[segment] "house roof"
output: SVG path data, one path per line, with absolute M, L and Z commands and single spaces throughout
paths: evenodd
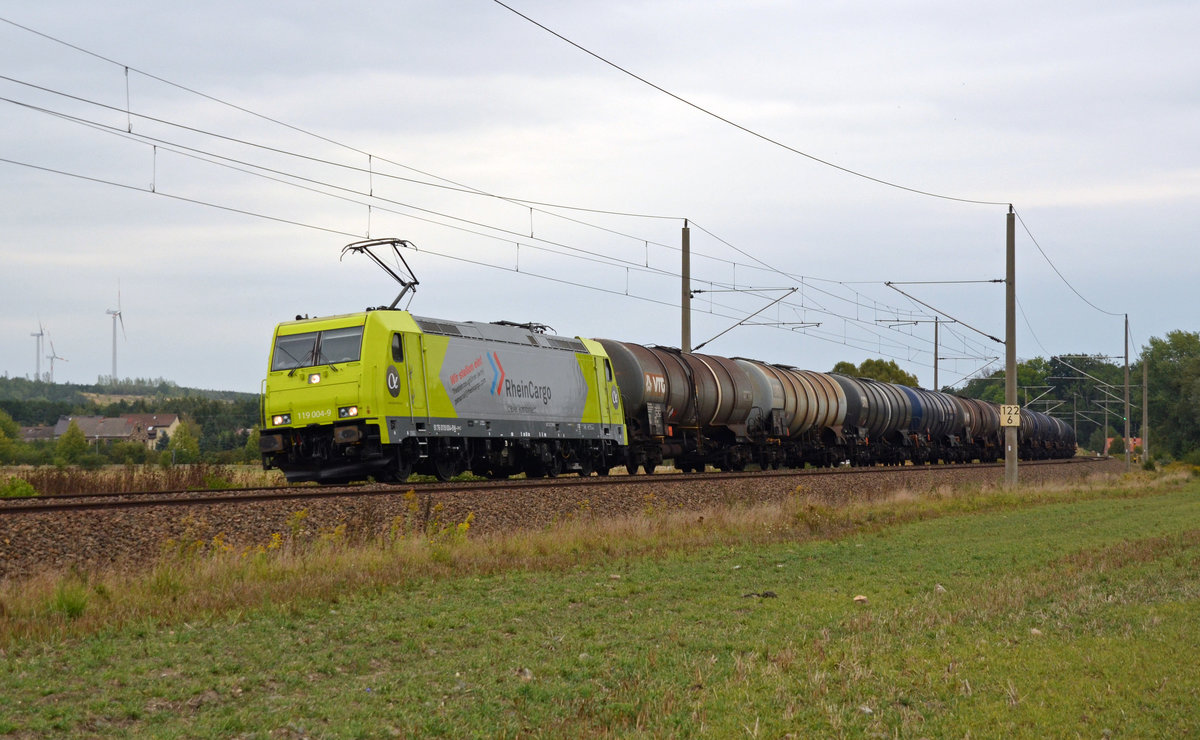
M 145 429 L 158 429 L 170 427 L 178 421 L 178 416 L 175 414 L 128 414 L 123 417 L 135 425 L 140 425 Z
M 92 439 L 125 439 L 131 436 L 135 426 L 125 417 L 118 417 L 114 418 L 90 416 L 80 416 L 74 417 L 64 416 L 59 418 L 54 429 L 55 438 L 61 437 L 69 428 L 72 421 L 76 424 L 85 437 Z
M 27 442 L 43 440 L 48 440 L 52 441 L 54 438 L 54 427 L 47 425 L 37 425 L 39 426 L 21 427 L 21 437 L 23 441 Z

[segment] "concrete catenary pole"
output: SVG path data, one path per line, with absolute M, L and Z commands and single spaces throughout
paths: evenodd
M 681 298 L 681 351 L 686 352 L 691 352 L 691 326 L 690 305 L 691 301 L 690 278 L 690 231 L 685 218 L 681 239 L 682 255 L 681 271 L 682 275 Z
M 935 326 L 934 337 L 934 348 L 933 359 L 934 363 L 933 384 L 933 390 L 940 391 L 939 378 L 939 317 L 935 315 L 934 322 Z
M 1006 359 L 1005 382 L 1005 405 L 1017 405 L 1017 377 L 1015 299 L 1015 212 L 1010 204 L 1006 222 L 1006 293 L 1005 320 L 1006 334 L 1005 339 Z M 1004 430 L 1005 456 L 1005 488 L 1016 488 L 1018 484 L 1018 427 L 1006 426 Z
M 1130 430 L 1130 386 L 1128 313 L 1124 317 L 1124 430 L 1125 462 L 1126 472 L 1131 471 Z
M 1147 353 L 1143 352 L 1142 359 L 1142 419 L 1141 426 L 1142 448 L 1143 460 L 1150 460 L 1150 455 L 1148 442 L 1149 438 L 1149 420 L 1148 411 L 1149 407 L 1148 384 L 1148 370 L 1146 354 Z

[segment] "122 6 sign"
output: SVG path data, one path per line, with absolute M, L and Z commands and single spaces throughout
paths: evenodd
M 1000 405 L 1000 427 L 1020 427 L 1020 405 Z

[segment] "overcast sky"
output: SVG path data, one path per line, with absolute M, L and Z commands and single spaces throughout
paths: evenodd
M 940 319 L 941 385 L 1003 363 L 1004 294 L 1003 279 L 1006 203 L 1017 210 L 1018 355 L 1122 354 L 1124 313 L 1129 314 L 1134 359 L 1151 337 L 1198 328 L 1200 193 L 1200 5 L 1195 2 L 655 2 L 512 0 L 511 7 L 675 97 L 626 74 L 490 0 L 312 3 L 0 2 L 0 305 L 0 374 L 33 377 L 39 324 L 56 351 L 55 381 L 92 384 L 112 370 L 113 317 L 119 298 L 125 333 L 117 326 L 117 374 L 207 388 L 258 391 L 274 325 L 297 314 L 330 315 L 390 303 L 400 288 L 363 256 L 338 257 L 344 244 L 369 237 L 400 237 L 417 245 L 403 253 L 421 283 L 409 308 L 420 315 L 459 320 L 537 321 L 561 333 L 680 346 L 680 227 L 691 225 L 694 345 L 716 336 L 702 351 L 828 371 L 838 360 L 891 359 L 932 387 L 934 316 Z

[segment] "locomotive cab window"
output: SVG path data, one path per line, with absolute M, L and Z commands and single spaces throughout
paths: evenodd
M 271 371 L 294 370 L 298 368 L 337 363 L 355 362 L 360 359 L 363 328 L 359 326 L 288 335 L 277 336 L 272 356 Z
M 606 381 L 611 383 L 613 380 L 613 372 L 609 360 L 605 358 L 604 362 Z
M 290 370 L 311 365 L 315 352 L 317 333 L 311 332 L 301 334 L 281 336 L 277 337 L 272 355 L 271 371 Z
M 391 355 L 393 362 L 402 363 L 404 359 L 402 335 L 398 333 L 394 333 L 392 336 L 391 345 Z
M 361 345 L 363 329 L 361 326 L 350 327 L 321 331 L 318 341 L 318 364 L 327 364 L 353 362 L 358 361 L 361 356 Z

